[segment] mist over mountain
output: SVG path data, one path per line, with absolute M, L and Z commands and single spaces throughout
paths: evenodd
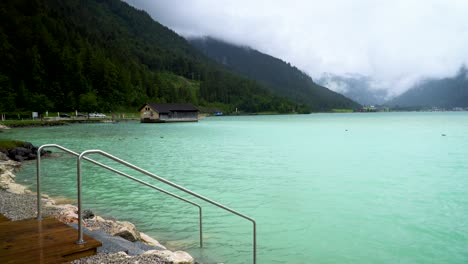
M 336 92 L 340 93 L 353 100 L 363 105 L 380 105 L 384 103 L 388 97 L 388 90 L 376 89 L 372 87 L 372 79 L 368 77 L 357 74 L 336 75 L 331 73 L 324 73 L 316 82 Z
M 222 64 L 228 69 L 236 72 L 244 76 L 254 79 L 270 88 L 273 92 L 291 99 L 305 104 L 310 107 L 313 111 L 321 111 L 333 109 L 341 109 L 345 108 L 350 109 L 358 108 L 359 104 L 342 95 L 317 84 L 312 79 L 312 78 L 294 66 L 279 59 L 250 48 L 238 46 L 207 37 L 188 39 L 191 44 L 209 57 Z
M 431 79 L 421 82 L 411 89 L 397 97 L 387 102 L 386 105 L 393 107 L 408 107 L 429 108 L 434 107 L 445 108 L 464 107 L 468 107 L 468 71 L 466 67 L 462 67 L 456 76 L 448 78 L 436 79 Z

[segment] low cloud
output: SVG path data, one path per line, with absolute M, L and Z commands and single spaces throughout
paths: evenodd
M 389 94 L 398 95 L 419 81 L 428 78 L 441 78 L 455 75 L 462 65 L 468 65 L 468 25 L 466 18 L 468 11 L 468 1 L 460 0 L 404 0 L 386 1 L 364 0 L 349 1 L 341 0 L 316 1 L 300 0 L 281 1 L 269 0 L 248 1 L 244 0 L 227 1 L 207 0 L 180 0 L 176 1 L 164 0 L 153 1 L 139 0 L 125 0 L 130 4 L 149 13 L 154 19 L 186 37 L 201 36 L 210 36 L 241 45 L 247 45 L 293 64 L 316 79 L 324 73 L 332 73 L 338 75 L 356 73 L 372 78 L 374 89 L 387 89 Z

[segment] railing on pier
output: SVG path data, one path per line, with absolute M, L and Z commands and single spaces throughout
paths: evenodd
M 37 154 L 37 212 L 38 210 L 37 219 L 42 220 L 41 205 L 41 191 L 40 187 L 41 165 L 41 151 L 46 148 L 56 148 L 73 155 L 77 157 L 77 175 L 78 219 L 78 237 L 77 244 L 82 244 L 86 242 L 83 240 L 82 213 L 82 196 L 81 191 L 82 176 L 81 161 L 85 160 L 120 175 L 171 196 L 185 202 L 198 207 L 199 213 L 200 247 L 203 247 L 202 207 L 198 204 L 172 193 L 148 183 L 96 161 L 85 156 L 89 154 L 99 154 L 145 175 L 171 186 L 231 213 L 247 220 L 253 224 L 253 263 L 256 264 L 256 224 L 255 220 L 247 216 L 221 204 L 192 191 L 152 173 L 114 156 L 101 150 L 86 150 L 80 154 L 56 144 L 46 144 L 39 147 Z
M 135 181 L 156 190 L 190 204 L 196 206 L 199 210 L 199 233 L 200 247 L 203 247 L 202 230 L 203 230 L 202 219 L 202 208 L 200 205 L 160 188 L 138 179 L 127 174 L 119 171 L 113 168 L 91 159 L 85 157 L 84 159 L 92 163 L 115 173 Z M 40 152 L 45 148 L 57 148 L 65 152 L 73 155 L 79 158 L 80 154 L 56 144 L 47 144 L 39 147 L 37 156 L 37 160 L 36 164 L 37 168 L 37 210 L 38 212 L 37 217 L 38 221 L 42 219 L 41 204 L 40 173 L 41 173 L 41 157 Z M 81 225 L 79 225 L 79 231 L 81 235 L 79 236 L 78 243 L 82 243 L 82 234 Z M 78 215 L 81 216 L 81 206 L 79 203 L 78 208 Z M 81 191 L 78 191 L 78 195 L 81 196 Z M 83 218 L 79 217 L 79 221 Z

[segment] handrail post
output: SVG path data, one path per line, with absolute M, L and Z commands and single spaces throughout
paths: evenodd
M 42 213 L 41 206 L 42 208 L 41 201 L 40 180 L 40 173 L 41 151 L 43 147 L 44 146 L 40 146 L 37 151 L 36 168 L 37 186 L 36 185 L 37 201 L 37 220 L 42 220 Z
M 199 230 L 200 246 L 202 249 L 203 245 L 203 240 L 202 236 L 203 238 L 202 227 L 202 209 L 203 208 L 199 207 Z
M 253 263 L 256 264 L 256 254 L 257 256 L 256 251 L 256 223 L 257 222 L 253 221 Z
M 83 153 L 81 153 L 77 159 L 77 189 L 78 195 L 77 193 L 78 203 L 78 230 L 79 236 L 78 234 L 78 239 L 75 244 L 84 244 L 85 242 L 83 238 L 83 229 L 82 224 L 83 226 L 82 211 L 82 200 L 81 187 L 82 183 L 81 164 L 81 159 L 83 155 L 84 151 Z
M 42 220 L 42 214 L 41 193 L 40 185 L 41 167 L 41 151 L 47 147 L 52 147 L 60 149 L 64 151 L 73 155 L 78 156 L 77 152 L 72 151 L 61 146 L 56 144 L 44 144 L 39 147 L 37 151 L 36 168 L 37 184 L 36 188 L 37 198 L 37 220 Z

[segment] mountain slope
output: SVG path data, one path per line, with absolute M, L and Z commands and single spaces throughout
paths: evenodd
M 146 101 L 167 102 L 189 102 L 209 108 L 215 107 L 228 112 L 236 108 L 246 112 L 270 111 L 281 112 L 289 112 L 300 109 L 306 111 L 302 105 L 285 98 L 275 95 L 263 85 L 226 70 L 221 66 L 207 58 L 195 49 L 184 39 L 166 27 L 152 20 L 147 13 L 138 10 L 119 0 L 16 0 L 14 1 L 0 1 L 0 91 L 0 112 L 27 111 L 110 111 L 119 107 L 136 108 Z
M 278 59 L 249 48 L 236 46 L 211 38 L 198 38 L 194 39 L 190 39 L 189 42 L 209 57 L 224 65 L 229 69 L 248 77 L 256 80 L 270 87 L 274 91 L 279 94 L 300 102 L 307 104 L 310 108 L 316 111 L 330 110 L 334 108 L 359 108 L 358 104 L 340 94 L 334 92 L 313 82 L 309 76 L 290 64 Z
M 321 76 L 319 80 L 317 80 L 318 83 L 334 91 L 338 92 L 359 103 L 363 105 L 380 105 L 384 103 L 385 99 L 388 95 L 387 90 L 382 90 L 372 89 L 371 82 L 373 81 L 368 77 L 364 76 L 355 74 L 348 74 L 341 76 L 328 73 Z
M 468 70 L 465 68 L 461 68 L 457 75 L 454 77 L 435 80 L 428 80 L 421 83 L 401 95 L 386 103 L 386 105 L 394 107 L 422 107 L 426 108 L 435 107 L 445 108 L 462 107 L 468 107 Z

